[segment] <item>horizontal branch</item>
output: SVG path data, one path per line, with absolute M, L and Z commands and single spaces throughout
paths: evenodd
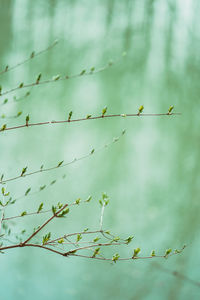
M 54 47 L 54 46 L 58 44 L 58 42 L 56 39 L 51 45 L 44 49 L 35 53 L 34 50 L 29 57 L 29 58 L 26 59 L 10 67 L 7 65 L 4 70 L 0 72 L 0 75 L 8 72 L 14 69 L 15 69 L 20 66 L 31 60 L 36 57 L 48 51 Z
M 18 125 L 11 127 L 4 126 L 4 128 L 0 129 L 1 132 L 12 130 L 37 126 L 52 125 L 59 124 L 86 121 L 91 120 L 95 120 L 109 118 L 123 117 L 121 118 L 130 117 L 153 117 L 170 116 L 181 115 L 181 113 L 157 113 L 159 114 L 153 113 L 143 113 L 141 114 L 135 113 L 131 114 L 113 114 L 94 116 L 95 117 L 89 116 L 90 117 L 87 116 L 83 118 L 74 119 L 64 120 L 57 120 L 48 121 L 33 123 L 26 123 L 22 125 Z
M 58 251 L 45 245 L 23 243 L 19 243 L 21 244 L 7 246 L 3 247 L 0 248 L 0 251 L 3 251 L 15 248 L 30 247 L 36 247 L 61 255 L 65 257 L 74 256 L 83 258 L 94 259 L 104 261 L 109 261 L 113 262 L 120 261 L 129 261 L 145 259 L 151 259 L 162 258 L 166 259 L 167 258 L 181 253 L 175 251 L 167 256 L 165 255 L 144 256 L 134 256 L 122 258 L 118 257 L 117 260 L 112 259 L 114 258 L 109 258 L 101 256 L 97 256 L 91 255 L 93 256 L 79 254 L 75 253 L 78 249 L 78 248 L 74 250 L 66 252 Z M 116 245 L 114 244 L 107 244 L 107 245 L 111 246 Z M 82 249 L 80 248 L 79 250 L 83 250 L 83 247 Z M 100 246 L 105 245 L 106 245 L 106 244 L 103 244 Z M 87 246 L 90 247 L 92 246 Z M 84 249 L 85 251 L 85 246 Z

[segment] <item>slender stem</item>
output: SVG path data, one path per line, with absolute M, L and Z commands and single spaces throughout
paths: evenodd
M 85 235 L 90 234 L 100 233 L 100 231 L 98 230 L 94 231 L 89 231 L 77 232 L 69 234 L 65 234 L 65 235 L 55 239 L 48 242 L 46 243 L 49 244 L 53 243 L 61 239 L 67 239 L 69 237 L 80 234 L 80 235 L 84 235 L 85 233 Z
M 31 83 L 20 85 L 4 92 L 1 92 L 0 96 L 3 96 L 11 93 L 20 89 L 20 90 L 25 88 L 29 88 L 31 87 L 44 85 L 52 83 L 56 83 L 58 82 L 67 80 L 79 77 L 87 76 L 102 72 L 103 71 L 112 66 L 108 64 L 107 65 L 98 69 L 94 71 L 90 71 L 82 73 L 83 72 L 73 75 L 69 76 L 67 75 L 62 77 L 54 78 L 42 81 L 37 82 L 37 81 Z
M 38 232 L 39 232 L 50 222 L 56 217 L 58 217 L 58 216 L 68 205 L 69 204 L 65 204 L 63 207 L 54 214 L 53 215 L 52 217 L 51 217 L 41 226 L 32 234 L 31 235 L 28 239 L 27 239 L 21 244 L 23 245 L 27 244 L 34 236 L 38 234 Z
M 44 49 L 36 53 L 34 53 L 34 55 L 18 63 L 17 64 L 10 67 L 8 65 L 2 72 L 1 70 L 0 75 L 8 72 L 22 65 L 36 57 L 48 51 L 54 47 L 58 42 L 57 40 L 55 41 L 54 41 L 51 45 Z
M 87 245 L 89 246 L 80 247 L 75 249 L 76 251 L 89 249 L 92 248 L 96 247 L 109 246 L 118 245 L 122 245 L 122 243 L 97 243 L 99 244 Z M 70 250 L 67 252 L 65 252 L 66 257 L 67 255 L 67 254 L 72 252 L 75 250 Z
M 50 209 L 47 210 L 43 210 L 39 212 L 37 211 L 29 213 L 27 213 L 24 215 L 20 215 L 8 217 L 4 218 L 3 216 L 3 221 L 6 221 L 18 218 L 23 218 L 27 216 L 33 215 L 37 215 L 51 212 L 53 211 Z M 68 204 L 68 206 L 73 206 L 78 204 L 75 202 Z M 81 203 L 85 203 L 88 201 L 86 200 L 84 201 L 80 201 L 80 205 Z
M 40 213 L 36 212 L 28 213 L 24 215 L 20 215 L 14 216 L 3 218 L 3 221 L 6 221 L 18 218 L 23 218 L 27 216 L 33 215 L 37 215 L 50 212 L 52 211 L 50 208 L 49 210 L 45 210 L 38 212 Z
M 122 117 L 124 118 L 123 114 L 111 114 L 109 115 L 105 115 L 103 116 L 101 115 L 88 118 L 89 117 L 75 119 L 67 120 L 48 121 L 33 123 L 24 124 L 22 125 L 18 125 L 10 127 L 6 127 L 5 129 L 1 130 L 1 132 L 12 130 L 37 126 L 51 125 L 67 123 L 78 122 L 84 121 L 101 119 L 108 118 Z M 168 116 L 181 115 L 181 113 L 160 113 L 156 114 L 150 113 L 143 113 L 139 115 L 136 113 L 134 114 L 126 114 L 126 117 L 153 117 Z
M 102 150 L 106 147 L 109 146 L 115 142 L 119 141 L 115 139 L 108 143 L 102 147 L 101 147 L 98 149 L 93 153 L 90 152 L 90 153 L 78 158 L 76 158 L 69 162 L 65 163 L 59 166 L 57 165 L 52 167 L 40 169 L 32 172 L 23 174 L 23 177 L 21 174 L 17 176 L 0 181 L 0 184 L 4 184 L 8 182 L 16 180 L 21 178 L 25 178 L 26 176 L 30 176 L 36 174 L 53 170 L 60 168 L 62 168 L 87 158 L 96 153 L 97 153 Z M 124 133 L 120 134 L 123 135 L 123 134 Z

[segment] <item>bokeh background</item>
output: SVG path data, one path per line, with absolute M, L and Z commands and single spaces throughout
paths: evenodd
M 33 210 L 43 201 L 46 209 L 56 202 L 73 201 L 78 198 L 85 199 L 90 193 L 93 197 L 92 203 L 72 209 L 67 219 L 55 221 L 45 232 L 60 233 L 72 232 L 86 227 L 98 229 L 100 212 L 98 201 L 104 191 L 110 196 L 110 203 L 105 212 L 104 227 L 124 237 L 133 234 L 135 238 L 128 248 L 113 249 L 110 253 L 117 252 L 123 257 L 131 255 L 133 248 L 141 247 L 141 255 L 148 255 L 154 248 L 158 254 L 163 254 L 166 248 L 180 249 L 183 245 L 188 245 L 183 253 L 166 260 L 141 260 L 112 264 L 99 261 L 76 258 L 65 258 L 37 249 L 13 249 L 0 256 L 0 287 L 2 299 L 124 299 L 199 299 L 200 293 L 199 287 L 168 272 L 176 271 L 196 281 L 200 281 L 199 236 L 199 195 L 200 191 L 199 176 L 199 152 L 200 42 L 200 2 L 196 0 L 132 0 L 128 1 L 106 0 L 52 0 L 46 1 L 0 0 L 0 61 L 1 71 L 7 64 L 12 65 L 28 57 L 33 50 L 38 51 L 45 48 L 58 38 L 59 42 L 53 49 L 11 72 L 1 75 L 0 82 L 4 90 L 17 86 L 22 80 L 26 83 L 33 82 L 41 71 L 43 79 L 59 74 L 76 74 L 82 70 L 106 65 L 110 59 L 119 61 L 103 72 L 97 74 L 29 89 L 31 95 L 18 103 L 12 97 L 22 97 L 27 90 L 23 90 L 1 98 L 1 103 L 8 97 L 8 103 L 1 106 L 1 115 L 11 116 L 20 111 L 24 113 L 17 119 L 2 119 L 1 124 L 23 124 L 28 113 L 32 122 L 67 118 L 69 111 L 73 110 L 73 117 L 81 117 L 87 114 L 97 115 L 107 104 L 109 113 L 134 113 L 142 103 L 147 113 L 167 112 L 169 106 L 173 104 L 176 112 L 181 112 L 182 116 L 153 118 L 131 118 L 109 119 L 62 125 L 30 128 L 1 133 L 0 158 L 0 172 L 8 178 L 16 175 L 27 165 L 29 171 L 38 169 L 41 165 L 52 166 L 63 160 L 67 161 L 86 154 L 93 148 L 103 147 L 126 128 L 126 135 L 117 143 L 88 158 L 68 167 L 11 182 L 5 186 L 13 197 L 19 197 L 30 187 L 35 190 L 57 178 L 59 182 L 43 191 L 19 201 L 7 211 L 7 216 Z M 24 218 L 11 223 L 13 235 L 25 228 L 29 231 L 44 220 L 38 216 Z M 124 50 L 128 53 L 126 59 L 119 59 Z M 64 173 L 67 178 L 59 180 Z

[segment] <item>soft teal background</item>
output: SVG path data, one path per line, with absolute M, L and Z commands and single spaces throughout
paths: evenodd
M 187 247 L 183 253 L 166 260 L 142 260 L 119 263 L 113 266 L 109 263 L 78 258 L 65 258 L 37 249 L 21 249 L 11 250 L 0 256 L 0 299 L 95 299 L 200 299 L 200 289 L 188 281 L 176 277 L 161 268 L 175 270 L 196 281 L 200 281 L 199 236 L 199 196 L 200 192 L 199 175 L 199 152 L 200 45 L 200 4 L 198 0 L 172 1 L 140 0 L 124 1 L 110 0 L 50 1 L 0 0 L 0 65 L 2 70 L 7 64 L 12 65 L 28 57 L 33 50 L 40 51 L 59 38 L 59 43 L 55 48 L 11 72 L 0 76 L 0 82 L 5 90 L 18 85 L 22 80 L 26 83 L 33 82 L 41 71 L 43 79 L 59 74 L 77 74 L 84 68 L 101 67 L 111 59 L 118 59 L 123 51 L 127 51 L 127 57 L 102 73 L 49 85 L 33 88 L 30 97 L 18 103 L 11 104 L 13 97 L 23 95 L 25 90 L 9 95 L 9 103 L 1 107 L 1 114 L 13 115 L 22 109 L 23 115 L 18 119 L 1 120 L 1 124 L 22 124 L 28 112 L 32 122 L 67 118 L 68 112 L 73 109 L 73 117 L 81 117 L 87 114 L 99 114 L 106 104 L 110 113 L 134 113 L 142 103 L 146 112 L 166 112 L 171 103 L 183 115 L 175 117 L 110 119 L 63 125 L 30 128 L 2 133 L 0 139 L 0 170 L 7 178 L 17 175 L 26 164 L 29 170 L 37 170 L 41 164 L 52 166 L 62 160 L 69 161 L 109 142 L 125 128 L 128 132 L 119 142 L 89 158 L 65 168 L 9 183 L 6 187 L 14 196 L 21 196 L 30 185 L 34 189 L 66 174 L 66 178 L 50 188 L 20 201 L 6 215 L 17 214 L 24 210 L 32 211 L 44 200 L 46 208 L 59 201 L 72 201 L 78 197 L 85 199 L 90 193 L 94 198 L 93 203 L 73 209 L 67 220 L 56 220 L 44 233 L 49 231 L 63 233 L 81 230 L 86 227 L 98 228 L 100 211 L 98 200 L 103 191 L 107 191 L 111 201 L 105 212 L 104 227 L 125 237 L 132 234 L 136 237 L 129 248 L 113 249 L 111 253 L 118 251 L 122 257 L 129 256 L 133 248 L 142 247 L 141 255 L 148 255 L 154 248 L 158 254 L 163 254 L 166 248 L 181 248 L 185 243 Z M 14 234 L 25 228 L 37 226 L 43 221 L 38 216 L 15 221 L 12 225 Z

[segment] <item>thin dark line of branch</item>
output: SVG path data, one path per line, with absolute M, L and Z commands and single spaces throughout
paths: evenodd
M 115 139 L 111 142 L 98 149 L 91 153 L 90 151 L 90 153 L 78 158 L 76 158 L 69 162 L 65 163 L 64 163 L 61 165 L 60 166 L 58 165 L 51 167 L 47 168 L 43 168 L 29 173 L 25 173 L 24 175 L 20 175 L 10 178 L 0 181 L 0 184 L 5 184 L 5 183 L 29 176 L 36 174 L 53 170 L 65 167 L 74 163 L 82 160 L 87 158 L 96 153 L 97 153 L 105 148 L 118 141 L 119 137 L 116 139 Z M 122 134 L 123 136 L 123 133 Z
M 143 113 L 138 115 L 138 113 L 135 113 L 131 114 L 113 114 L 103 115 L 91 117 L 80 118 L 76 119 L 64 120 L 56 120 L 40 122 L 35 123 L 31 123 L 20 125 L 15 126 L 11 127 L 6 127 L 5 129 L 1 130 L 0 131 L 3 132 L 5 131 L 19 129 L 29 127 L 46 125 L 57 124 L 70 123 L 75 122 L 79 122 L 84 121 L 101 119 L 119 117 L 125 118 L 128 117 L 153 117 L 170 116 L 181 115 L 181 113 L 156 113 Z
M 58 40 L 54 41 L 51 45 L 44 49 L 35 53 L 33 52 L 32 52 L 33 54 L 26 59 L 20 62 L 15 65 L 11 66 L 12 67 L 7 66 L 4 70 L 0 72 L 0 75 L 6 73 L 7 73 L 12 70 L 22 65 L 38 56 L 48 51 L 54 47 L 54 46 L 58 44 Z
M 0 96 L 3 96 L 13 92 L 17 90 L 20 90 L 26 88 L 43 85 L 51 83 L 56 83 L 62 81 L 84 76 L 93 75 L 101 72 L 112 66 L 111 64 L 110 64 L 105 65 L 105 66 L 93 71 L 90 70 L 90 71 L 81 72 L 77 74 L 69 76 L 69 75 L 64 76 L 60 76 L 56 77 L 56 76 L 51 79 L 46 80 L 37 82 L 37 80 L 34 82 L 26 84 L 23 83 L 23 84 L 6 91 L 0 93 Z

